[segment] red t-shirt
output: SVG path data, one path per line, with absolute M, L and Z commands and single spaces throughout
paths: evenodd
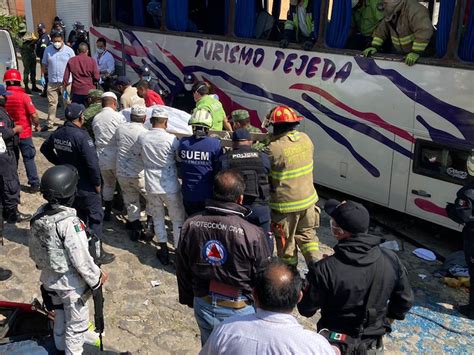
M 19 135 L 20 139 L 32 137 L 31 119 L 31 115 L 36 114 L 36 109 L 32 101 L 30 96 L 25 93 L 23 88 L 16 86 L 8 86 L 6 90 L 13 95 L 7 97 L 7 99 L 5 108 L 12 119 L 16 125 L 20 125 L 23 127 L 23 131 Z
M 145 103 L 146 107 L 149 107 L 155 105 L 165 105 L 160 95 L 154 91 L 150 89 L 147 92 L 147 96 L 145 99 Z

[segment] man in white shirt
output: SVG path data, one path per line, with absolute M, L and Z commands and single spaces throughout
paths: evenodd
M 168 115 L 166 111 L 160 108 L 157 108 L 152 111 L 152 115 L 150 121 L 152 125 L 152 129 L 139 137 L 137 146 L 135 151 L 140 154 L 144 164 L 145 178 L 145 186 L 147 194 L 147 208 L 153 219 L 155 233 L 159 241 L 160 248 L 156 254 L 162 264 L 167 265 L 169 262 L 169 255 L 167 245 L 167 234 L 165 226 L 165 210 L 164 206 L 166 205 L 173 225 L 173 239 L 175 249 L 178 245 L 180 231 L 185 219 L 185 215 L 180 186 L 178 179 L 175 156 L 179 144 L 177 138 L 166 131 L 168 120 Z
M 137 105 L 145 106 L 145 100 L 138 96 L 137 88 L 131 86 L 131 81 L 127 77 L 123 76 L 119 76 L 115 81 L 115 85 L 117 89 L 121 94 L 120 99 L 120 103 L 121 109 L 131 108 L 132 106 Z
M 104 201 L 104 221 L 109 221 L 111 216 L 112 203 L 116 185 L 116 161 L 117 147 L 109 144 L 118 127 L 126 123 L 126 119 L 121 113 L 117 111 L 118 104 L 116 95 L 111 92 L 105 92 L 102 96 L 102 109 L 94 118 L 92 124 L 92 129 L 94 134 L 100 169 L 103 182 L 102 196 Z
M 272 258 L 263 270 L 259 271 L 256 277 L 253 295 L 257 309 L 255 314 L 229 317 L 213 330 L 211 335 L 199 355 L 231 354 L 235 355 L 272 354 L 282 353 L 289 354 L 334 354 L 338 353 L 324 337 L 313 331 L 304 329 L 291 314 L 303 295 L 301 289 L 302 281 L 298 271 L 277 258 Z
M 108 91 L 110 84 L 110 76 L 114 74 L 115 70 L 115 60 L 112 54 L 107 50 L 106 45 L 106 40 L 101 37 L 96 42 L 96 48 L 97 48 L 96 52 L 93 56 L 93 58 L 96 62 L 98 66 L 101 78 L 102 85 L 105 91 Z
M 116 175 L 122 191 L 124 203 L 127 209 L 127 218 L 129 229 L 131 230 L 130 237 L 133 241 L 137 241 L 141 237 L 142 231 L 142 225 L 140 221 L 140 213 L 141 209 L 140 202 L 140 195 L 146 198 L 144 171 L 143 161 L 133 153 L 134 146 L 136 145 L 140 135 L 149 132 L 144 126 L 146 115 L 146 107 L 142 106 L 132 106 L 130 117 L 130 122 L 118 127 L 110 144 L 112 146 L 117 146 Z

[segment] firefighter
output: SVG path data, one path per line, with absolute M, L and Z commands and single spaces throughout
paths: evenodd
M 285 106 L 277 106 L 269 113 L 264 122 L 265 127 L 272 125 L 273 129 L 268 149 L 271 165 L 270 181 L 271 185 L 270 203 L 271 213 L 271 226 L 276 242 L 278 256 L 288 264 L 296 266 L 298 261 L 297 246 L 300 249 L 308 265 L 312 265 L 318 258 L 319 243 L 314 228 L 319 226 L 319 209 L 314 205 L 318 200 L 318 196 L 313 184 L 313 153 L 314 147 L 312 141 L 305 133 L 299 132 L 296 129 L 303 117 L 297 115 L 293 109 Z
M 373 33 L 373 37 L 371 47 L 366 48 L 363 52 L 363 56 L 370 56 L 380 51 L 382 46 L 386 40 L 391 39 L 393 50 L 395 53 L 405 55 L 405 63 L 410 66 L 414 65 L 420 57 L 424 54 L 433 34 L 433 28 L 427 8 L 425 7 L 416 0 L 384 0 L 384 19 L 378 25 Z
M 284 34 L 283 38 L 280 42 L 280 48 L 287 48 L 290 42 L 303 43 L 303 50 L 311 50 L 315 42 L 314 30 L 313 7 L 313 0 L 290 0 L 290 6 L 284 28 Z
M 474 149 L 467 161 L 467 166 L 468 178 L 464 187 L 461 188 L 457 193 L 457 197 L 454 203 L 449 203 L 446 209 L 449 217 L 450 218 L 457 223 L 464 225 L 462 232 L 463 237 L 465 258 L 468 269 L 471 282 L 469 301 L 468 305 L 462 305 L 457 307 L 459 312 L 469 318 L 474 320 L 474 293 L 472 289 L 474 274 L 474 214 L 473 210 L 474 198 Z

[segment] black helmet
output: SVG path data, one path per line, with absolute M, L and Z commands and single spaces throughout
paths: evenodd
M 191 74 L 187 74 L 189 75 L 185 75 L 184 79 L 184 83 L 187 84 L 194 84 L 195 80 L 194 76 Z
M 56 202 L 60 200 L 70 198 L 76 193 L 76 189 L 79 178 L 77 170 L 73 166 L 67 165 L 59 165 L 50 168 L 44 173 L 41 179 L 40 190 L 44 197 L 49 202 Z
M 142 65 L 139 69 L 140 73 L 140 75 L 145 76 L 147 76 L 151 75 L 151 71 L 149 65 L 147 64 Z

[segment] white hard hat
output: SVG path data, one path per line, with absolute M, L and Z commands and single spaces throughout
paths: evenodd
M 146 116 L 147 112 L 147 110 L 145 106 L 139 105 L 133 105 L 131 109 L 131 115 L 138 116 Z
M 114 99 L 117 100 L 117 95 L 116 97 L 115 93 L 111 92 L 106 92 L 102 94 L 101 98 L 109 98 L 109 97 Z

